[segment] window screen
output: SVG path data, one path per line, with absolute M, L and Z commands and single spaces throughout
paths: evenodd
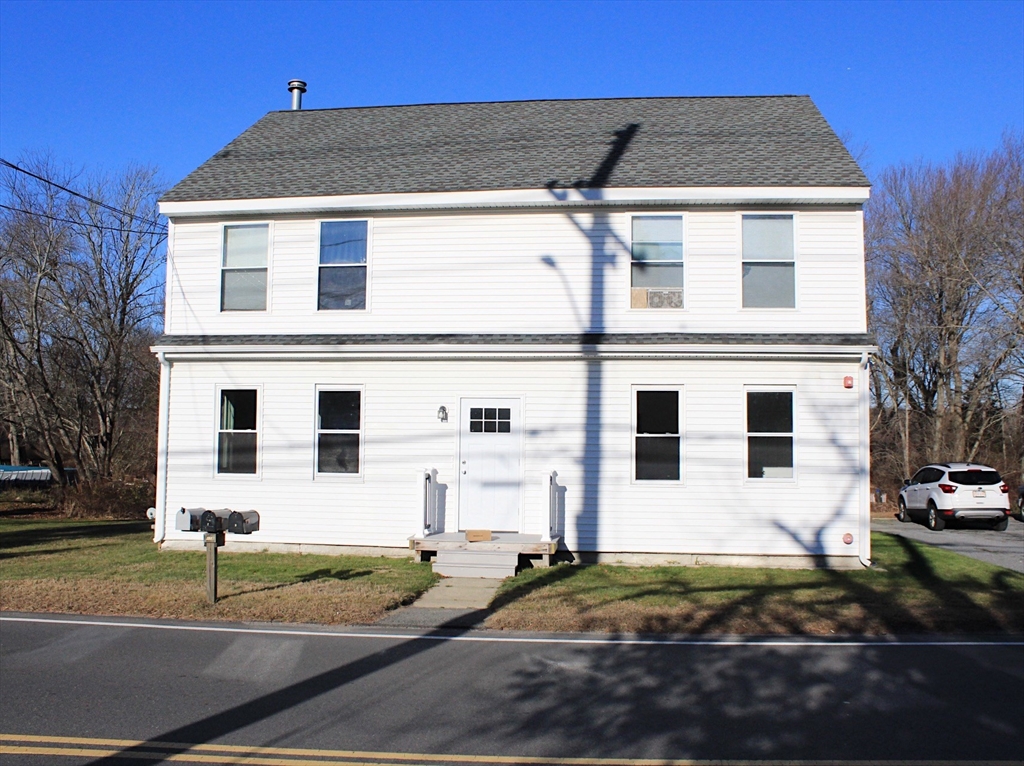
M 267 260 L 269 229 L 268 225 L 247 225 L 243 226 L 225 226 L 224 231 L 221 296 L 221 311 L 261 311 L 266 309 L 267 297 Z
M 255 474 L 257 470 L 257 391 L 253 389 L 237 389 L 235 390 L 222 390 L 220 398 L 220 418 L 218 434 L 217 472 L 227 474 Z
M 793 450 L 794 446 L 793 392 L 776 391 L 772 392 L 747 392 L 748 478 L 794 478 Z
M 635 478 L 639 480 L 680 480 L 680 470 L 679 392 L 675 390 L 662 391 L 636 391 Z
M 742 220 L 742 284 L 743 306 L 750 308 L 795 308 L 795 277 L 793 223 L 793 215 L 743 215 Z
M 332 221 L 321 223 L 318 296 L 318 310 L 341 310 L 364 309 L 366 304 L 367 221 Z
M 358 474 L 360 470 L 361 404 L 361 391 L 320 390 L 318 394 L 317 427 L 317 472 L 324 473 Z

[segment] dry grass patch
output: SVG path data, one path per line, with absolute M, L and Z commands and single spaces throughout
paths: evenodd
M 745 569 L 718 567 L 659 567 L 637 568 L 617 566 L 570 567 L 529 571 L 506 583 L 496 595 L 487 627 L 503 629 L 702 634 L 848 634 L 877 635 L 899 633 L 1024 633 L 1024 575 L 919 543 L 883 534 L 873 535 L 875 569 L 856 571 Z
M 372 623 L 397 606 L 410 602 L 437 581 L 429 566 L 404 559 L 259 553 L 221 553 L 219 557 L 219 602 L 211 606 L 205 599 L 205 553 L 193 552 L 160 552 L 152 541 L 148 522 L 65 522 L 4 520 L 0 522 L 0 610 L 196 619 L 300 622 L 330 624 Z

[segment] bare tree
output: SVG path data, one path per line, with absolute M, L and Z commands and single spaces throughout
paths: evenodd
M 1024 252 L 1022 232 L 1022 136 L 1007 134 L 1000 148 L 987 156 L 961 154 L 946 165 L 901 165 L 882 172 L 866 214 L 870 320 L 881 347 L 872 378 L 876 406 L 875 461 L 906 476 L 916 462 L 943 459 L 988 459 L 1004 451 L 1006 424 L 1017 407 L 1024 373 Z
M 114 478 L 132 462 L 128 453 L 140 446 L 129 436 L 135 432 L 149 433 L 155 408 L 157 369 L 146 347 L 155 334 L 162 293 L 159 268 L 163 261 L 163 233 L 158 221 L 156 172 L 147 168 L 131 168 L 117 177 L 82 181 L 74 173 L 47 160 L 37 160 L 24 168 L 28 173 L 6 167 L 2 175 L 0 221 L 0 354 L 5 371 L 1 413 L 12 449 L 22 433 L 21 448 L 32 447 L 62 480 L 65 466 L 73 464 L 85 480 Z M 77 182 L 78 193 L 63 191 Z

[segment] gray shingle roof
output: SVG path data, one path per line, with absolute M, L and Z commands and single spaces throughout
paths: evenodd
M 445 345 L 565 345 L 588 346 L 611 345 L 791 345 L 864 347 L 874 345 L 874 338 L 868 334 L 793 333 L 669 333 L 510 334 L 312 334 L 210 335 L 162 335 L 157 341 L 157 346 L 245 346 L 249 345 L 330 346 L 387 345 L 400 346 Z
M 440 104 L 270 112 L 169 191 L 164 201 L 189 201 L 383 193 L 461 191 L 557 187 L 804 186 L 868 186 L 868 180 L 807 95 L 754 97 L 647 98 Z M 612 168 L 606 161 L 617 140 L 622 153 Z

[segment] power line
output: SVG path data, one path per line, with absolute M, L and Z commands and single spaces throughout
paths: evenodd
M 151 235 L 159 233 L 151 230 L 145 231 L 105 226 L 97 224 L 83 224 L 83 222 L 59 217 L 36 211 L 31 211 L 20 208 L 10 206 L 0 203 L 0 208 L 19 213 L 31 216 L 40 216 L 55 221 L 75 225 L 83 225 L 99 229 L 111 231 L 144 235 Z M 166 237 L 166 233 L 160 233 L 160 238 Z
M 0 164 L 27 175 L 72 195 L 115 213 L 122 215 L 158 228 L 163 228 L 159 222 L 143 218 L 90 197 L 57 183 L 43 176 L 34 173 L 4 159 L 0 157 Z

